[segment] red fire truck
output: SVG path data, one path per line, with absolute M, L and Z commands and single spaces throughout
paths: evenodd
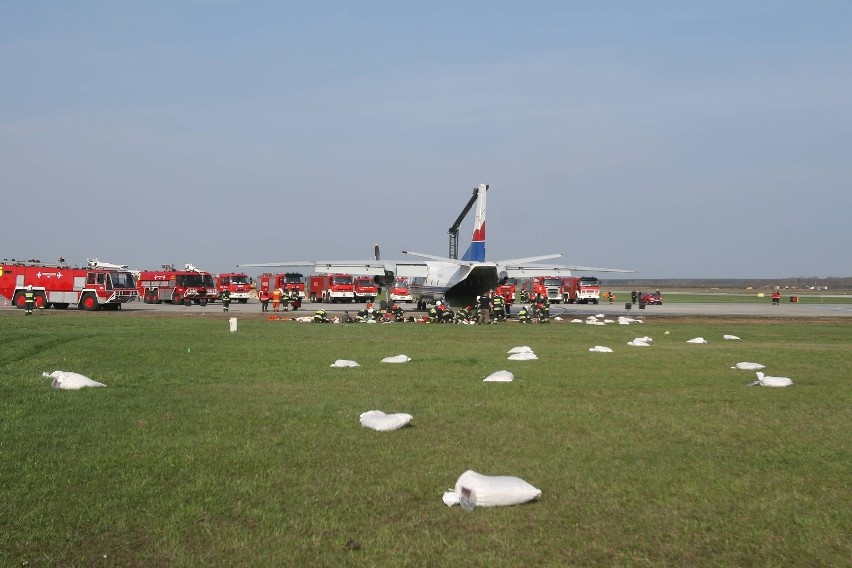
M 283 290 L 289 296 L 294 290 L 302 300 L 305 296 L 305 277 L 300 273 L 288 273 L 280 274 L 264 273 L 259 278 L 258 289 L 258 293 L 262 292 L 271 293 L 272 290 L 279 288 Z
M 310 275 L 308 285 L 308 294 L 311 302 L 317 302 L 317 301 L 334 303 L 339 301 L 344 302 L 352 302 L 354 299 L 354 280 L 352 274 L 338 274 Z
M 247 303 L 250 296 L 251 283 L 248 275 L 241 273 L 221 273 L 216 275 L 215 284 L 220 299 L 224 290 L 228 290 L 231 300 L 236 301 L 243 304 Z
M 403 277 L 397 277 L 391 287 L 389 297 L 392 302 L 402 302 L 411 303 L 413 302 L 413 298 L 409 289 L 409 284 L 407 279 Z
M 193 303 L 203 305 L 216 300 L 218 296 L 213 277 L 209 272 L 202 271 L 187 263 L 184 270 L 176 270 L 173 265 L 164 265 L 158 270 L 141 270 L 138 279 L 138 290 L 145 303 L 154 303 L 158 304 L 164 301 L 177 305 L 182 304 L 189 305 Z
M 595 277 L 584 276 L 580 277 L 567 277 L 562 279 L 562 299 L 567 303 L 589 303 L 598 304 L 600 296 L 600 281 Z
M 373 302 L 378 294 L 378 288 L 372 276 L 357 276 L 354 278 L 353 287 L 354 299 L 358 302 Z
M 531 302 L 537 294 L 541 294 L 543 297 L 547 297 L 552 303 L 560 303 L 562 300 L 562 281 L 560 277 L 535 277 L 530 279 L 526 282 L 524 287 L 528 294 Z
M 24 295 L 28 286 L 32 286 L 36 308 L 48 308 L 65 309 L 73 303 L 83 310 L 92 311 L 103 308 L 108 309 L 119 309 L 123 303 L 135 300 L 138 296 L 135 279 L 132 273 L 115 265 L 106 265 L 93 258 L 85 268 L 71 267 L 64 263 L 48 264 L 35 261 L 18 262 L 14 260 L 0 264 L 0 294 L 12 302 L 14 306 L 23 309 L 25 301 Z
M 518 282 L 518 278 L 507 278 L 503 283 L 497 286 L 495 293 L 505 298 L 508 303 L 514 303 Z

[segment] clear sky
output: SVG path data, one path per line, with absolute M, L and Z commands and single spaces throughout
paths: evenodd
M 311 2 L 215 0 L 7 1 L 0 4 L 0 212 L 0 257 L 83 262 L 90 256 L 143 269 L 190 262 L 212 272 L 229 271 L 238 263 L 325 259 L 369 259 L 378 241 L 384 258 L 402 258 L 401 249 L 446 255 L 449 228 L 478 183 L 488 183 L 487 254 L 490 260 L 562 252 L 566 264 L 634 268 L 640 278 L 733 278 L 852 275 L 852 3 L 844 0 L 760 1 L 373 1 Z M 460 228 L 462 253 L 472 232 L 472 213 Z

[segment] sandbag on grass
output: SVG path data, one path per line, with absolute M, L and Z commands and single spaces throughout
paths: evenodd
M 459 477 L 453 490 L 446 491 L 441 499 L 450 507 L 456 504 L 460 504 L 466 509 L 470 510 L 476 507 L 510 506 L 531 501 L 541 495 L 541 490 L 535 487 L 524 480 L 513 476 L 485 476 L 469 469 Z
M 534 351 L 528 346 L 517 346 L 519 347 L 514 347 L 507 352 L 507 353 L 511 354 L 522 353 L 530 353 Z
M 514 379 L 514 375 L 509 371 L 505 370 L 501 370 L 491 374 L 482 381 L 485 382 L 512 382 Z
M 411 415 L 403 413 L 387 414 L 379 410 L 371 410 L 360 415 L 360 422 L 362 426 L 378 431 L 391 431 L 399 429 L 407 425 L 413 418 Z
M 508 360 L 536 360 L 539 358 L 532 352 L 523 352 L 519 353 L 514 353 L 508 356 Z
M 723 339 L 728 340 L 740 340 L 741 338 L 735 335 L 728 334 L 724 334 L 723 337 Z
M 708 341 L 702 337 L 696 337 L 686 341 L 687 343 L 700 344 L 704 344 L 708 343 Z
M 386 357 L 380 361 L 383 363 L 403 363 L 411 361 L 411 358 L 403 354 L 398 355 L 390 357 Z
M 83 375 L 73 372 L 57 371 L 50 373 L 45 372 L 41 375 L 53 379 L 52 384 L 54 388 L 65 390 L 77 390 L 86 387 L 103 387 L 107 385 L 93 380 Z
M 342 368 L 349 367 L 358 367 L 360 366 L 356 361 L 339 359 L 329 366 L 331 367 L 338 367 Z
M 610 353 L 614 351 L 610 348 L 605 346 L 603 346 L 598 345 L 588 349 L 591 352 L 593 352 Z
M 791 379 L 786 377 L 781 377 L 769 376 L 758 370 L 756 374 L 758 380 L 746 386 L 753 386 L 757 385 L 769 387 L 784 387 L 791 386 L 793 383 Z
M 734 368 L 742 370 L 758 370 L 766 368 L 762 364 L 751 362 L 738 362 L 735 366 L 730 368 Z

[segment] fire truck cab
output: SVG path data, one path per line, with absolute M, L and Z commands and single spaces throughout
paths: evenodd
M 353 289 L 354 297 L 356 302 L 373 302 L 378 294 L 378 288 L 372 276 L 355 276 L 353 283 Z
M 281 288 L 288 296 L 292 296 L 294 292 L 303 300 L 305 297 L 305 279 L 304 275 L 300 273 L 289 272 L 282 274 L 263 273 L 259 278 L 258 287 L 258 293 L 264 292 L 269 295 L 273 290 Z
M 138 297 L 134 276 L 130 271 L 104 267 L 96 261 L 90 261 L 85 268 L 71 267 L 64 263 L 48 264 L 37 261 L 20 262 L 14 260 L 0 264 L 0 294 L 11 301 L 18 308 L 24 309 L 26 288 L 31 285 L 34 293 L 35 307 L 42 308 L 66 309 L 73 303 L 83 310 L 92 311 L 100 309 L 119 309 L 122 304 L 134 300 Z
M 567 303 L 587 303 L 598 304 L 600 296 L 600 283 L 598 278 L 589 276 L 575 277 L 565 277 L 562 282 L 562 298 Z
M 216 288 L 220 299 L 224 290 L 228 290 L 230 299 L 244 304 L 247 303 L 250 296 L 251 282 L 249 276 L 243 273 L 221 273 L 216 276 Z
M 344 302 L 352 302 L 354 299 L 354 280 L 351 274 L 323 274 L 311 275 L 309 278 L 309 288 L 308 292 L 311 302 L 315 302 L 320 301 L 329 303 Z
M 396 277 L 390 288 L 390 292 L 389 297 L 392 302 L 400 302 L 413 303 L 413 297 L 409 289 L 408 279 L 402 277 Z

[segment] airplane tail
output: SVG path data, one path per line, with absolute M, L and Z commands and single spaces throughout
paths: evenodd
M 476 210 L 474 224 L 474 230 L 470 246 L 464 254 L 461 260 L 482 262 L 485 261 L 485 232 L 486 210 L 486 197 L 487 185 L 479 184 L 478 190 Z

